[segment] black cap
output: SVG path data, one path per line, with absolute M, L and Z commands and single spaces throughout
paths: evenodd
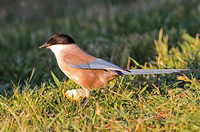
M 54 35 L 47 40 L 47 42 L 46 42 L 41 46 L 38 48 L 44 48 L 52 45 L 61 44 L 75 44 L 75 42 L 69 35 L 62 33 L 58 33 Z

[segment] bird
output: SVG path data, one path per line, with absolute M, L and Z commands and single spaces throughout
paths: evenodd
M 59 67 L 64 74 L 78 85 L 81 86 L 81 89 L 77 89 L 67 90 L 65 94 L 66 97 L 71 100 L 76 101 L 80 99 L 80 98 L 84 98 L 88 99 L 91 95 L 89 90 L 92 89 L 97 89 L 102 88 L 112 80 L 120 76 L 129 75 L 153 74 L 163 74 L 179 72 L 187 71 L 190 69 L 123 69 L 120 67 L 112 63 L 102 59 L 98 58 L 95 57 L 89 54 L 78 46 L 74 40 L 68 35 L 64 33 L 57 33 L 49 38 L 44 44 L 39 47 L 40 48 L 47 48 L 51 50 L 54 54 L 56 58 Z

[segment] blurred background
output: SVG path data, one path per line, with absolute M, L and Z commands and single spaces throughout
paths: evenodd
M 1 0 L 0 3 L 0 92 L 2 91 L 11 89 L 12 83 L 17 84 L 23 83 L 27 78 L 29 78 L 33 69 L 35 70 L 31 85 L 40 85 L 42 81 L 47 81 L 51 80 L 50 70 L 52 70 L 61 81 L 65 76 L 58 67 L 54 55 L 47 49 L 39 49 L 38 47 L 44 43 L 49 37 L 56 33 L 65 33 L 71 36 L 81 48 L 95 56 L 112 62 L 126 69 L 126 64 L 128 57 L 131 57 L 141 64 L 148 62 L 154 61 L 156 56 L 154 40 L 158 38 L 159 29 L 163 28 L 165 34 L 169 35 L 169 47 L 174 46 L 179 47 L 179 43 L 181 39 L 182 34 L 186 32 L 192 36 L 195 36 L 200 30 L 200 0 L 140 0 L 100 0 L 102 1 L 84 0 L 75 1 L 67 0 L 47 0 L 43 1 L 39 0 L 17 0 L 13 1 L 7 0 Z

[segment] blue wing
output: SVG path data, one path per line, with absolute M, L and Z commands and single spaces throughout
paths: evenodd
M 64 59 L 65 63 L 71 67 L 79 69 L 95 69 L 93 70 L 97 69 L 95 70 L 99 69 L 103 69 L 111 71 L 116 72 L 121 75 L 126 74 L 124 73 L 128 73 L 131 71 L 125 70 L 124 70 L 120 67 L 114 64 L 104 60 L 98 58 L 94 60 L 89 62 L 89 63 L 77 65 L 69 63 L 65 60 Z

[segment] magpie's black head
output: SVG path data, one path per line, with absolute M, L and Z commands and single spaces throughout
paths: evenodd
M 68 44 L 75 44 L 75 42 L 71 37 L 66 34 L 62 33 L 58 33 L 54 35 L 47 40 L 47 42 L 46 42 L 41 46 L 38 48 L 44 48 L 52 45 L 63 44 L 63 45 Z

